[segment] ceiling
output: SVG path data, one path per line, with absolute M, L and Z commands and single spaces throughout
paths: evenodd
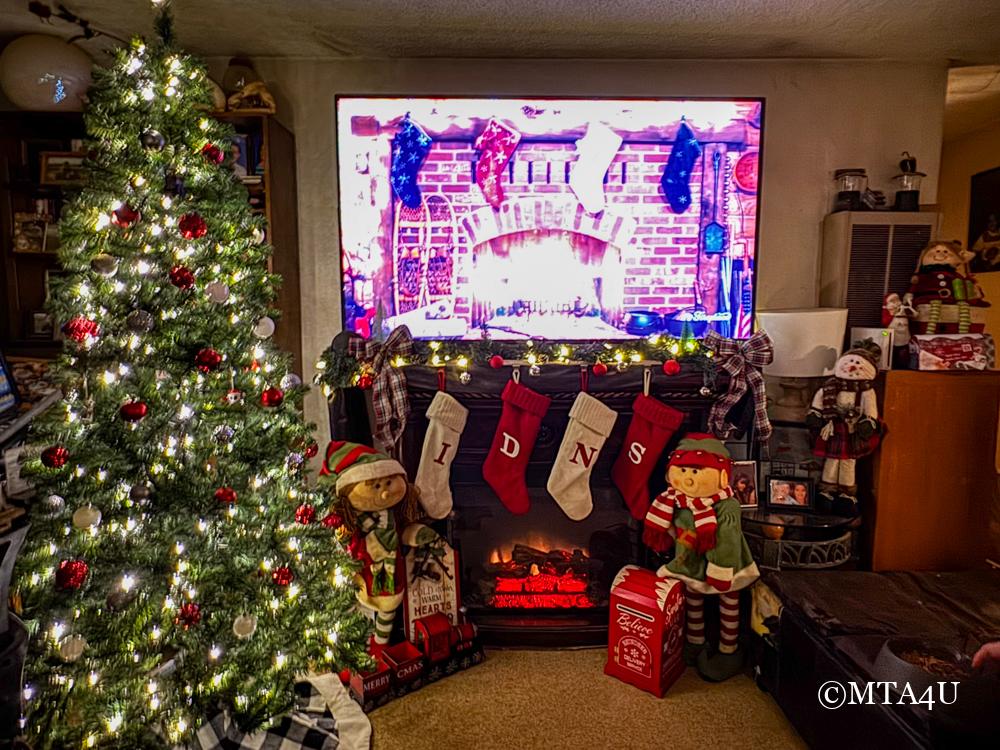
M 327 58 L 355 57 L 604 58 L 608 59 L 753 58 L 816 58 L 949 60 L 962 65 L 994 63 L 1000 53 L 1000 2 L 994 0 L 614 0 L 422 0 L 415 2 L 388 0 L 173 0 L 179 42 L 197 54 Z M 61 0 L 70 9 L 94 25 L 122 38 L 149 31 L 152 12 L 148 0 Z M 0 31 L 7 35 L 38 31 L 56 32 L 67 28 L 61 21 L 47 28 L 27 11 L 28 0 L 0 1 Z M 46 0 L 54 7 L 60 0 Z

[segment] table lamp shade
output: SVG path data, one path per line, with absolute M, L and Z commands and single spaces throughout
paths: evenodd
M 764 374 L 776 377 L 794 378 L 819 377 L 831 374 L 835 363 L 842 351 L 848 312 L 847 308 L 796 308 L 761 311 L 757 313 L 758 328 L 767 332 L 773 343 L 774 355 L 772 364 L 763 368 Z

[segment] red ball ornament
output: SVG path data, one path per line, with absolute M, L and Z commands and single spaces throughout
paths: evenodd
M 45 449 L 41 454 L 41 462 L 48 468 L 62 468 L 67 462 L 70 456 L 68 449 L 61 445 L 57 445 Z
M 318 443 L 312 442 L 305 447 L 304 452 L 305 457 L 310 459 L 316 456 L 318 453 L 319 448 Z
M 79 589 L 85 581 L 89 570 L 87 563 L 82 560 L 64 560 L 60 562 L 55 574 L 55 584 L 57 589 L 63 591 L 73 591 Z
M 175 623 L 182 625 L 186 629 L 196 625 L 200 622 L 201 618 L 200 606 L 196 603 L 192 602 L 182 604 L 175 619 Z
M 262 392 L 260 400 L 262 405 L 266 407 L 278 407 L 283 403 L 284 395 L 280 389 L 275 387 L 271 387 Z
M 77 343 L 83 343 L 92 338 L 96 338 L 100 332 L 100 326 L 94 321 L 79 316 L 70 319 L 63 325 L 61 330 L 66 337 Z
M 675 359 L 664 361 L 662 368 L 663 373 L 668 376 L 673 376 L 679 373 L 681 369 L 680 363 Z
M 367 390 L 371 388 L 373 384 L 373 378 L 370 373 L 365 373 L 360 375 L 357 383 L 358 387 L 364 390 Z
M 222 356 L 215 350 L 211 348 L 203 348 L 195 355 L 195 364 L 201 372 L 206 373 L 216 370 L 222 361 Z
M 210 163 L 221 164 L 224 160 L 224 153 L 221 148 L 208 142 L 202 149 L 201 152 Z
M 125 421 L 135 423 L 143 419 L 148 414 L 148 408 L 147 404 L 141 401 L 135 401 L 124 404 L 120 408 L 120 415 Z
M 598 361 L 593 365 L 592 369 L 594 376 L 601 377 L 607 374 L 608 370 L 608 366 L 603 362 Z
M 321 523 L 325 528 L 336 529 L 343 525 L 344 521 L 343 517 L 339 513 L 333 512 L 322 519 Z
M 113 211 L 111 219 L 112 223 L 119 227 L 126 228 L 138 221 L 140 217 L 140 213 L 136 210 L 127 205 L 123 205 Z
M 175 266 L 170 270 L 169 275 L 170 280 L 173 285 L 183 290 L 189 290 L 194 286 L 195 280 L 194 273 L 186 267 L 182 266 Z
M 294 580 L 294 575 L 290 568 L 286 566 L 281 566 L 272 570 L 272 580 L 277 586 L 286 587 Z
M 367 547 L 365 542 L 361 535 L 355 533 L 351 539 L 347 546 L 347 550 L 351 557 L 356 560 L 363 560 L 367 553 Z
M 306 504 L 302 504 L 295 510 L 295 519 L 297 523 L 307 525 L 315 521 L 316 511 L 313 506 Z
M 494 369 L 499 369 L 503 367 L 504 363 L 504 358 L 499 355 L 494 355 L 490 357 L 489 362 L 490 367 Z
M 214 493 L 214 497 L 217 502 L 221 504 L 235 505 L 237 501 L 237 492 L 231 487 L 225 486 L 217 489 Z
M 345 685 L 350 682 L 351 673 L 349 669 L 343 669 L 339 674 L 340 681 Z
M 207 225 L 204 219 L 198 213 L 192 212 L 182 216 L 177 224 L 182 237 L 189 240 L 204 237 L 207 232 Z

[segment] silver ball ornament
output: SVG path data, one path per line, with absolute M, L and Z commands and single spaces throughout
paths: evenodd
M 269 317 L 265 316 L 258 321 L 253 330 L 254 335 L 262 339 L 268 338 L 274 334 L 275 330 L 275 322 Z
M 703 397 L 710 397 L 713 393 L 712 389 L 707 386 L 702 386 L 699 390 L 699 394 Z
M 77 634 L 73 634 L 65 637 L 60 640 L 58 646 L 58 654 L 63 661 L 72 663 L 80 659 L 88 645 L 86 639 L 81 635 Z
M 231 440 L 235 433 L 235 429 L 228 425 L 219 425 L 213 432 L 213 436 L 216 441 L 221 444 L 227 443 Z
M 230 295 L 230 289 L 224 282 L 216 281 L 207 285 L 205 289 L 206 296 L 214 303 L 221 304 L 227 301 Z
M 91 267 L 96 273 L 105 278 L 114 276 L 118 269 L 118 259 L 108 254 L 99 254 L 91 260 Z
M 464 385 L 468 385 L 472 379 L 471 373 L 467 372 L 468 371 L 463 371 L 459 377 L 460 382 Z
M 529 368 L 528 373 L 532 376 L 536 376 L 540 375 L 541 371 L 541 367 L 536 364 L 532 364 Z
M 281 389 L 286 391 L 299 386 L 303 383 L 301 379 L 296 373 L 288 373 L 281 379 L 280 384 Z
M 138 503 L 142 503 L 150 498 L 152 494 L 152 490 L 148 485 L 142 484 L 136 484 L 131 487 L 129 494 L 131 500 Z
M 619 373 L 623 373 L 629 368 L 629 363 L 623 361 L 616 364 L 616 369 Z
M 52 517 L 60 513 L 65 507 L 65 501 L 63 497 L 55 494 L 50 494 L 41 503 L 42 514 L 48 517 Z
M 127 315 L 126 320 L 126 326 L 131 332 L 139 334 L 148 332 L 152 330 L 154 326 L 154 319 L 152 314 L 144 310 L 134 310 Z

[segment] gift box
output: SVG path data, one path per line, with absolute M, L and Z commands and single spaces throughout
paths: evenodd
M 910 365 L 912 369 L 923 370 L 978 370 L 993 369 L 995 365 L 995 346 L 991 334 L 970 333 L 964 334 L 939 334 L 913 335 L 910 342 Z
M 616 576 L 611 588 L 608 657 L 604 672 L 661 698 L 685 668 L 682 656 L 684 636 L 684 598 L 683 585 L 677 580 L 658 576 L 651 571 L 630 565 L 624 567 Z

